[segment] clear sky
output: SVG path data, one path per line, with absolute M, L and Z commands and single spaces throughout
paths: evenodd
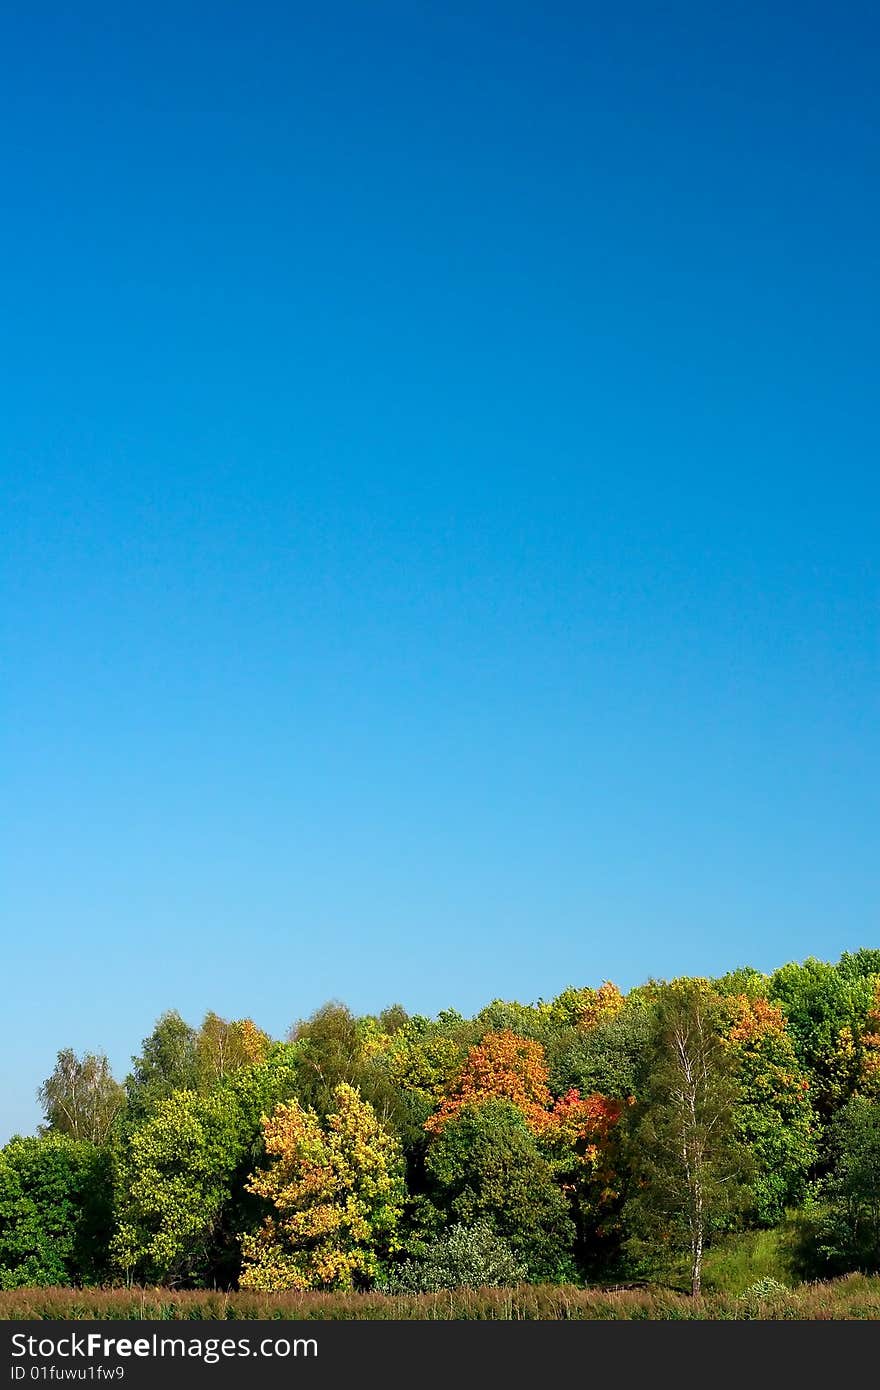
M 552 995 L 566 985 L 710 972 L 880 944 L 880 566 L 877 6 L 868 4 L 528 3 L 506 0 L 101 4 L 7 6 L 0 31 L 2 572 L 3 958 L 0 1136 L 37 1124 L 34 1091 L 62 1046 L 106 1050 L 120 1075 L 162 1009 L 252 1017 L 275 1034 L 331 996 L 369 1012 L 398 999 L 414 1012 Z

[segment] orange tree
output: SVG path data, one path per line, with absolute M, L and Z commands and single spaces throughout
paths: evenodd
M 438 1134 L 463 1108 L 491 1100 L 507 1100 L 519 1110 L 534 1133 L 540 1133 L 548 1124 L 552 1097 L 549 1087 L 544 1049 L 540 1043 L 520 1036 L 508 1029 L 486 1034 L 480 1043 L 469 1050 L 467 1057 L 439 1108 L 425 1123 L 428 1133 Z

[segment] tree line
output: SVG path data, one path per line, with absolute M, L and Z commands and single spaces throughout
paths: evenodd
M 660 1279 L 684 1257 L 692 1293 L 700 1294 L 704 1253 L 721 1235 L 778 1225 L 793 1211 L 809 1212 L 809 1257 L 817 1274 L 880 1269 L 880 950 L 861 949 L 831 964 L 808 958 L 767 975 L 747 967 L 716 979 L 653 980 L 624 994 L 614 984 L 569 989 L 535 1005 L 495 1000 L 470 1019 L 450 1009 L 428 1019 L 397 1006 L 358 1018 L 344 1004 L 329 1002 L 276 1041 L 249 1019 L 227 1021 L 212 1012 L 195 1028 L 173 1011 L 161 1016 L 120 1083 L 103 1056 L 63 1050 L 38 1093 L 45 1119 L 36 1136 L 15 1136 L 0 1152 L 0 1287 L 144 1283 L 190 1288 L 429 1291 L 470 1286 Z

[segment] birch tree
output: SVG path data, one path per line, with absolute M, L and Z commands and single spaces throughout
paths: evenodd
M 748 1152 L 738 1138 L 735 1119 L 737 1094 L 732 1057 L 722 1041 L 719 1002 L 705 981 L 684 980 L 662 988 L 657 996 L 651 1041 L 637 1105 L 634 1110 L 629 1141 L 632 1193 L 625 1207 L 625 1218 L 632 1234 L 631 1246 L 664 1257 L 685 1249 L 689 1259 L 691 1292 L 695 1297 L 701 1294 L 702 1267 L 707 1238 L 747 1201 L 751 1165 Z
M 70 1048 L 59 1051 L 53 1072 L 39 1088 L 37 1095 L 44 1112 L 46 1129 L 67 1135 L 77 1141 L 85 1141 L 100 1147 L 107 1142 L 115 1120 L 125 1103 L 125 1090 L 113 1079 L 107 1058 L 102 1054 L 84 1054 L 81 1059 Z

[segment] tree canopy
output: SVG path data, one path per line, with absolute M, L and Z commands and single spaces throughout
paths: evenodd
M 226 1019 L 211 1010 L 195 1025 L 170 1009 L 144 1039 L 122 1086 L 102 1054 L 63 1049 L 39 1093 L 45 1121 L 36 1137 L 15 1137 L 0 1152 L 0 1284 L 148 1281 L 183 1287 L 317 1288 L 444 1287 L 453 1278 L 554 1280 L 666 1276 L 687 1257 L 693 1292 L 700 1291 L 703 1253 L 727 1233 L 778 1227 L 799 1209 L 815 1237 L 812 1257 L 826 1272 L 879 1267 L 876 1180 L 880 1106 L 880 951 L 865 947 L 832 964 L 810 958 L 766 974 L 745 965 L 716 979 L 653 980 L 625 992 L 610 982 L 563 988 L 556 997 L 528 1002 L 494 999 L 470 1018 L 451 1008 L 429 1018 L 394 1004 L 361 1017 L 334 1000 L 293 1024 L 285 1041 L 274 1040 L 250 1018 Z

